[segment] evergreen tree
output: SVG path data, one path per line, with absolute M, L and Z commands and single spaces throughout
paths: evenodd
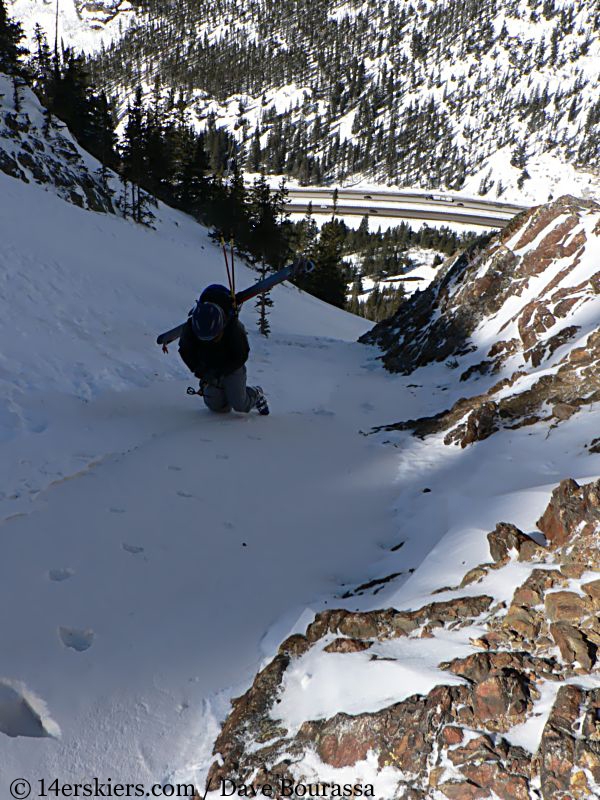
M 260 334 L 266 337 L 268 337 L 271 331 L 268 319 L 268 310 L 273 306 L 273 302 L 269 294 L 270 293 L 262 293 L 257 298 L 255 305 L 258 311 L 258 326 Z M 260 279 L 266 278 L 269 271 L 268 266 L 265 261 L 262 261 L 259 270 Z
M 205 148 L 205 142 L 203 134 L 197 135 L 189 129 L 179 130 L 177 138 L 181 146 L 175 149 L 174 163 L 175 167 L 175 198 L 180 207 L 198 215 L 206 205 L 209 197 L 209 182 L 207 175 L 209 168 L 209 163 Z
M 52 55 L 44 32 L 39 23 L 36 23 L 34 31 L 34 49 L 29 62 L 29 66 L 31 74 L 33 86 L 43 103 L 47 103 L 47 88 L 51 79 L 52 71 Z
M 20 44 L 24 36 L 20 23 L 16 22 L 9 18 L 6 8 L 5 0 L 0 0 L 0 71 L 12 76 L 23 76 L 25 71 L 21 60 L 27 51 Z
M 290 249 L 288 232 L 284 222 L 285 194 L 285 186 L 280 187 L 273 195 L 263 173 L 259 178 L 255 180 L 249 196 L 250 212 L 250 235 L 249 248 L 252 255 L 258 260 L 265 263 L 274 270 L 281 268 L 289 257 Z
M 337 307 L 344 308 L 346 303 L 346 270 L 342 260 L 342 256 L 346 227 L 344 223 L 338 220 L 333 220 L 323 225 L 314 253 L 315 269 L 310 273 L 301 277 L 298 281 L 298 285 L 315 296 Z
M 147 209 L 141 186 L 145 178 L 147 165 L 146 154 L 146 130 L 141 87 L 137 88 L 133 104 L 128 107 L 121 157 L 121 174 L 125 185 L 131 184 L 131 208 L 133 219 L 137 222 L 143 222 Z

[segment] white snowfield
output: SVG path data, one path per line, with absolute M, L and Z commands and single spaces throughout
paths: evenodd
M 423 443 L 405 435 L 393 437 L 398 447 L 382 446 L 386 436 L 362 436 L 371 426 L 440 411 L 465 392 L 454 371 L 442 363 L 403 378 L 383 371 L 376 349 L 355 343 L 368 324 L 285 285 L 273 290 L 272 335 L 267 341 L 256 334 L 256 312 L 250 304 L 240 314 L 250 333 L 249 381 L 266 389 L 272 416 L 213 415 L 184 391 L 190 379 L 173 346 L 168 357 L 155 345 L 155 336 L 183 319 L 202 287 L 225 278 L 221 253 L 192 219 L 161 206 L 156 231 L 72 206 L 49 193 L 0 174 L 0 608 L 0 800 L 8 799 L 10 782 L 17 778 L 82 783 L 97 779 L 123 783 L 204 782 L 219 721 L 227 714 L 229 697 L 241 693 L 288 633 L 303 629 L 322 608 L 414 607 L 428 600 L 431 589 L 458 581 L 469 567 L 488 559 L 485 533 L 503 518 L 530 532 L 554 485 L 566 475 L 583 481 L 600 474 L 600 457 L 587 455 L 583 447 L 597 432 L 597 415 L 584 410 L 550 433 L 543 425 L 500 434 L 463 451 L 442 446 L 439 436 Z M 403 660 L 382 666 L 375 685 L 365 686 L 366 664 L 360 653 L 338 689 L 334 655 L 328 665 L 309 655 L 290 671 L 280 709 L 289 726 L 342 709 L 354 714 L 454 679 L 436 668 L 448 654 L 465 652 L 472 631 L 431 640 L 424 648 L 395 643 Z M 351 594 L 359 583 L 401 572 L 378 593 Z M 496 573 L 475 589 L 509 598 L 513 584 L 499 583 Z M 256 274 L 238 265 L 237 286 L 252 284 Z M 369 777 L 375 768 L 370 760 L 352 772 Z M 389 769 L 380 778 L 394 785 Z M 535 734 L 520 731 L 520 742 Z
M 56 11 L 58 6 L 58 29 L 59 45 L 72 48 L 77 52 L 81 51 L 92 53 L 120 38 L 137 17 L 135 10 L 128 0 L 97 0 L 85 3 L 79 0 L 7 0 L 7 10 L 10 15 L 22 23 L 28 47 L 33 51 L 35 26 L 39 24 L 46 35 L 50 45 L 53 49 L 56 29 Z

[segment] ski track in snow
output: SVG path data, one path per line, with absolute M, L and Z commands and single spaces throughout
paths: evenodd
M 0 176 L 2 205 L 0 267 L 16 279 L 0 284 L 0 340 L 6 344 L 0 358 L 0 439 L 5 457 L 0 467 L 0 593 L 3 651 L 0 686 L 0 738 L 4 775 L 84 782 L 95 776 L 123 782 L 194 781 L 201 786 L 218 728 L 232 695 L 240 694 L 289 633 L 304 630 L 316 611 L 326 608 L 415 607 L 430 601 L 430 590 L 458 582 L 467 569 L 489 558 L 485 533 L 503 518 L 530 532 L 553 487 L 562 477 L 591 478 L 600 471 L 600 457 L 587 455 L 583 445 L 596 435 L 593 413 L 583 411 L 551 433 L 542 425 L 493 437 L 467 450 L 444 447 L 439 436 L 422 443 L 403 432 L 363 436 L 373 426 L 447 409 L 465 390 L 448 367 L 440 363 L 406 377 L 384 373 L 376 350 L 354 342 L 369 325 L 284 285 L 273 291 L 272 336 L 266 341 L 255 334 L 256 313 L 250 303 L 241 313 L 252 339 L 248 381 L 263 384 L 273 411 L 270 417 L 210 414 L 199 399 L 184 394 L 189 379 L 173 348 L 167 359 L 153 343 L 157 333 L 181 320 L 204 284 L 224 280 L 221 256 L 198 225 L 163 206 L 154 232 L 125 221 L 76 209 L 40 189 Z M 440 677 L 434 667 L 447 646 L 443 641 L 413 673 Z M 295 698 L 295 721 L 330 710 Z M 363 700 L 376 704 L 394 696 L 394 686 L 382 685 L 380 694 Z M 239 265 L 238 286 L 252 283 L 256 275 Z M 510 592 L 510 585 L 490 585 L 488 590 L 500 597 Z M 300 664 L 294 691 L 300 696 L 304 682 Z M 44 302 L 46 285 L 54 284 L 52 298 Z M 409 690 L 410 669 L 400 677 Z M 462 591 L 479 594 L 481 584 Z

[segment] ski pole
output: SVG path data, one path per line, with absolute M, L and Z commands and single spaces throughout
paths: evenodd
M 233 236 L 230 241 L 231 270 L 232 279 L 231 290 L 233 305 L 234 309 L 237 310 L 235 279 L 234 253 L 234 241 Z
M 227 274 L 230 290 L 233 294 L 233 290 L 232 279 L 230 273 L 229 263 L 227 253 L 225 241 L 223 236 L 221 236 L 221 242 L 226 268 Z

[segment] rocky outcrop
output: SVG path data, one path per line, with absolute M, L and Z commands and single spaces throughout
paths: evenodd
M 33 182 L 47 187 L 64 199 L 82 208 L 105 212 L 115 212 L 112 192 L 98 171 L 92 167 L 92 158 L 80 148 L 60 121 L 49 117 L 31 90 L 24 86 L 19 88 L 19 110 L 14 107 L 14 88 L 8 78 L 0 74 L 0 171 L 25 182 Z
M 131 4 L 128 0 L 74 0 L 74 4 L 79 17 L 87 22 L 93 28 L 100 28 L 107 24 L 118 16 L 122 17 L 126 16 L 132 12 L 133 8 Z
M 247 693 L 236 700 L 215 744 L 216 759 L 209 772 L 209 788 L 215 789 L 224 777 L 256 787 L 278 785 L 281 778 L 298 779 L 306 753 L 313 753 L 328 767 L 354 767 L 358 773 L 368 754 L 376 754 L 378 769 L 393 768 L 397 773 L 397 785 L 389 800 L 490 799 L 513 800 L 578 800 L 600 796 L 600 692 L 577 680 L 595 670 L 597 646 L 600 642 L 600 481 L 582 487 L 569 479 L 557 486 L 537 526 L 547 541 L 543 546 L 510 523 L 500 523 L 487 535 L 492 561 L 471 571 L 463 584 L 471 586 L 494 570 L 509 569 L 513 559 L 532 565 L 527 578 L 515 588 L 509 608 L 484 593 L 458 596 L 408 611 L 389 609 L 359 613 L 338 609 L 319 613 L 304 634 L 295 634 L 283 643 L 277 656 L 255 679 Z M 311 650 L 319 650 L 322 658 L 365 658 L 377 643 L 435 637 L 439 630 L 475 629 L 475 625 L 486 633 L 471 640 L 471 654 L 439 663 L 438 667 L 462 682 L 458 685 L 439 685 L 424 695 L 416 694 L 374 712 L 355 714 L 339 713 L 326 719 L 306 720 L 294 734 L 278 718 L 277 707 L 288 668 Z M 512 728 L 547 713 L 536 753 L 511 743 Z M 549 712 L 535 705 L 548 686 L 555 696 Z M 599 578 L 573 584 L 585 569 L 598 572 Z
M 600 796 L 600 690 L 588 690 L 575 686 L 564 686 L 559 689 L 556 699 L 545 726 L 536 760 L 536 767 L 539 772 L 543 800 L 562 800 L 568 797 L 574 800 L 584 800 Z
M 518 216 L 482 250 L 465 252 L 446 268 L 426 291 L 406 301 L 392 319 L 380 323 L 360 340 L 383 348 L 383 361 L 388 369 L 407 374 L 423 366 L 452 357 L 462 368 L 461 381 L 485 380 L 489 385 L 485 390 L 469 394 L 435 415 L 374 428 L 373 432 L 381 430 L 410 430 L 420 437 L 445 432 L 444 443 L 464 447 L 491 436 L 502 428 L 514 428 L 546 421 L 556 426 L 600 399 L 600 266 L 594 254 L 600 246 L 600 203 L 567 196 Z

